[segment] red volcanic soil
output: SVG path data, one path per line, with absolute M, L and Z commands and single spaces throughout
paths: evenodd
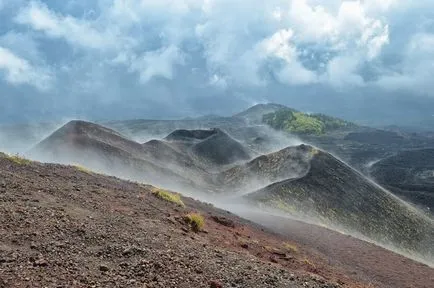
M 279 234 L 227 212 L 189 198 L 183 198 L 184 207 L 156 197 L 153 187 L 93 173 L 77 167 L 35 163 L 0 155 L 0 287 L 310 287 L 315 288 L 350 287 L 432 287 L 434 270 L 371 244 L 318 227 L 296 222 L 278 219 L 281 224 L 272 226 Z M 185 220 L 185 215 L 194 211 L 204 216 L 206 226 L 199 232 L 195 232 Z M 261 217 L 263 224 L 276 224 L 276 218 Z
M 345 275 L 352 275 L 351 278 L 364 282 L 370 283 L 375 287 L 425 287 L 427 288 L 434 287 L 434 269 L 428 266 L 405 257 L 367 242 L 324 228 L 298 221 L 280 217 L 267 215 L 267 217 L 257 213 L 245 213 L 243 216 L 265 226 L 273 231 L 290 238 L 303 247 L 307 254 L 327 268 L 327 266 L 336 267 Z M 324 259 L 328 261 L 323 262 Z

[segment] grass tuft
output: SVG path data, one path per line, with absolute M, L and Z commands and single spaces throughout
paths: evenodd
M 283 246 L 284 248 L 290 252 L 295 253 L 299 252 L 298 251 L 298 247 L 296 245 L 288 243 L 284 243 Z
M 304 262 L 304 264 L 308 266 L 308 268 L 312 270 L 313 272 L 317 270 L 316 266 L 308 259 L 306 257 L 303 262 Z
M 22 156 L 18 155 L 20 154 L 15 154 L 17 155 L 7 156 L 7 157 L 9 160 L 17 164 L 22 165 L 27 165 L 31 163 L 32 161 L 27 159 Z
M 76 165 L 73 166 L 79 171 L 87 174 L 92 174 L 93 172 L 89 169 L 81 165 L 76 164 Z
M 181 199 L 181 198 L 180 194 L 174 193 L 161 189 L 157 188 L 156 188 L 153 190 L 153 194 L 157 197 L 164 200 L 169 202 L 174 203 L 182 207 L 185 207 L 185 205 Z
M 192 227 L 193 231 L 198 232 L 202 230 L 205 224 L 205 220 L 203 216 L 197 213 L 192 213 L 194 212 L 187 214 L 185 217 L 186 222 Z

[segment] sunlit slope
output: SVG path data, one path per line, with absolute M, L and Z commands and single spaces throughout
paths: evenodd
M 228 191 L 232 191 L 237 190 L 241 191 L 246 190 L 246 186 L 256 186 L 255 190 L 270 184 L 276 182 L 291 178 L 297 178 L 306 174 L 310 165 L 310 160 L 313 155 L 311 152 L 310 146 L 304 145 L 299 145 L 285 148 L 276 152 L 260 156 L 244 164 L 236 166 L 223 172 L 218 175 L 218 183 Z
M 289 214 L 305 215 L 318 220 L 325 224 L 331 224 L 340 226 L 352 231 L 358 232 L 370 238 L 383 243 L 392 243 L 396 246 L 411 250 L 434 255 L 434 230 L 433 221 L 384 190 L 344 163 L 327 153 L 311 147 L 305 152 L 312 155 L 309 171 L 300 178 L 284 180 L 244 196 L 250 201 L 256 204 L 276 209 Z

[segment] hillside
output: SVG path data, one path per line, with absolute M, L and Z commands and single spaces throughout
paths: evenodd
M 409 206 L 381 188 L 342 162 L 325 152 L 310 148 L 310 153 L 314 154 L 310 162 L 310 168 L 306 175 L 295 179 L 290 179 L 275 183 L 245 196 L 250 201 L 257 204 L 272 208 L 294 215 L 304 215 L 301 217 L 310 217 L 328 225 L 336 225 L 346 230 L 357 232 L 386 245 L 392 243 L 396 246 L 410 251 L 414 251 L 432 261 L 434 254 L 434 224 L 432 220 Z
M 276 112 L 277 111 L 284 109 L 289 109 L 289 108 L 283 105 L 271 103 L 267 103 L 269 104 L 258 104 L 251 107 L 241 112 L 234 115 L 234 118 L 241 118 L 246 120 L 250 123 L 253 124 L 257 124 L 262 123 L 262 121 L 263 115 Z
M 167 141 L 177 144 L 181 141 L 181 145 L 185 146 L 189 149 L 187 151 L 194 160 L 197 161 L 206 167 L 213 168 L 220 165 L 226 165 L 241 161 L 250 159 L 249 150 L 222 130 L 217 128 L 206 130 L 177 130 L 173 132 L 164 139 Z
M 370 172 L 373 177 L 380 183 L 401 197 L 419 206 L 425 208 L 429 213 L 434 213 L 434 149 L 417 149 L 419 150 L 404 151 L 400 152 L 393 156 L 381 160 L 372 165 Z
M 310 160 L 313 154 L 308 151 L 309 147 L 305 145 L 299 145 L 301 146 L 288 147 L 276 152 L 260 156 L 245 164 L 236 166 L 223 172 L 218 175 L 217 181 L 223 188 L 223 190 L 228 191 L 255 189 L 255 187 L 263 187 L 275 182 L 281 181 L 281 180 L 300 177 L 308 171 L 310 164 Z
M 254 158 L 255 154 L 241 142 L 237 141 L 219 128 L 204 130 L 176 130 L 163 139 L 149 141 L 143 144 L 128 139 L 117 132 L 96 124 L 80 121 L 72 121 L 62 127 L 40 143 L 29 154 L 39 160 L 70 164 L 79 164 L 99 172 L 128 179 L 139 181 L 207 198 L 211 197 L 221 202 L 242 202 L 242 195 L 258 204 L 271 206 L 287 212 L 302 213 L 307 217 L 312 217 L 329 225 L 342 226 L 349 230 L 380 242 L 388 241 L 394 245 L 426 254 L 427 258 L 432 258 L 432 251 L 424 246 L 432 234 L 432 223 L 371 182 L 354 170 L 329 154 L 306 145 L 286 148 Z
M 31 162 L 25 159 L 0 153 L 0 235 L 0 287 L 212 287 L 284 287 L 339 288 L 392 287 L 396 288 L 413 287 L 417 288 L 428 287 L 434 278 L 434 270 L 428 267 L 368 243 L 321 228 L 285 219 L 279 219 L 263 214 L 257 215 L 264 221 L 289 227 L 280 227 L 280 235 L 227 212 L 185 197 L 178 198 L 184 205 L 168 201 L 158 196 L 161 189 L 97 174 L 81 168 Z M 192 211 L 204 216 L 204 227 L 196 233 L 184 219 Z M 334 254 L 326 254 L 328 247 Z M 373 264 L 382 262 L 375 269 Z
M 117 132 L 102 126 L 88 122 L 80 121 L 72 121 L 57 130 L 30 150 L 28 154 L 31 158 L 46 162 L 52 162 L 85 166 L 98 171 L 117 176 L 162 185 L 174 186 L 175 184 L 182 185 L 193 185 L 193 182 L 177 173 L 176 169 L 168 169 L 164 166 L 157 165 L 153 158 L 149 156 L 150 150 L 145 150 L 142 145 L 126 138 Z

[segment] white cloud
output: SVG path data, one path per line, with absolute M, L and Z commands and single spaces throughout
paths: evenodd
M 73 61 L 85 61 L 94 60 L 100 74 L 106 70 L 121 68 L 123 73 L 133 73 L 141 84 L 145 85 L 154 77 L 162 77 L 175 81 L 181 76 L 176 70 L 183 65 L 199 69 L 204 79 L 214 86 L 243 87 L 273 85 L 266 73 L 272 74 L 279 82 L 289 85 L 304 85 L 318 82 L 335 87 L 369 85 L 360 74 L 360 67 L 364 65 L 380 65 L 385 47 L 394 44 L 390 35 L 393 23 L 397 18 L 392 18 L 393 13 L 414 7 L 432 7 L 431 1 L 415 6 L 408 0 L 272 0 L 268 1 L 256 0 L 109 0 L 99 1 L 94 4 L 94 10 L 71 14 L 70 10 L 33 0 L 23 2 L 14 20 L 16 24 L 29 26 L 37 36 L 33 39 L 47 37 L 55 42 L 60 39 L 85 56 L 75 56 Z M 383 71 L 385 75 L 376 75 L 378 79 L 404 74 L 418 68 L 412 52 L 408 49 L 406 57 L 411 60 L 403 61 L 400 71 L 381 66 L 375 71 Z M 42 51 L 36 51 L 33 56 L 24 54 L 15 47 L 5 46 L 0 38 L 0 44 L 16 52 L 18 56 L 40 66 L 44 61 L 33 60 L 38 57 L 51 57 Z M 420 49 L 421 59 L 430 52 Z M 85 4 L 72 6 L 85 8 Z M 69 8 L 72 2 L 64 1 Z M 52 64 L 56 70 L 59 63 Z M 88 3 L 83 0 L 73 2 Z
M 45 90 L 49 88 L 50 83 L 52 79 L 50 74 L 43 70 L 32 66 L 28 61 L 17 56 L 9 50 L 0 46 L 0 71 L 3 71 L 5 75 L 5 80 L 11 84 L 15 85 L 22 84 L 28 84 L 33 86 L 41 90 Z
M 362 86 L 364 83 L 363 78 L 357 74 L 357 70 L 359 65 L 358 59 L 356 57 L 346 56 L 340 56 L 331 60 L 328 64 L 326 74 L 324 75 L 323 82 L 332 84 L 334 86 L 340 88 L 356 86 Z
M 209 80 L 209 85 L 216 87 L 223 90 L 227 88 L 228 86 L 227 80 L 222 77 L 216 74 L 215 74 L 211 76 Z
M 144 84 L 154 77 L 160 76 L 169 79 L 173 79 L 174 75 L 174 66 L 183 63 L 183 56 L 181 52 L 177 47 L 173 46 L 169 46 L 156 51 L 145 52 L 145 53 L 137 58 L 132 58 L 130 65 L 130 70 L 140 73 L 140 79 Z
M 296 30 L 296 36 L 299 41 L 306 42 L 326 42 L 330 40 L 334 42 L 338 32 L 337 29 L 337 20 L 328 12 L 324 6 L 318 5 L 312 6 L 308 4 L 307 0 L 301 0 L 297 1 L 293 1 L 286 17 L 286 20 L 289 25 L 293 25 Z
M 374 13 L 376 12 L 379 13 L 383 13 L 387 11 L 393 7 L 394 6 L 401 2 L 404 2 L 401 0 L 363 0 L 363 5 L 367 11 Z
M 291 29 L 283 29 L 278 31 L 269 38 L 263 40 L 261 44 L 263 50 L 265 54 L 269 56 L 273 56 L 281 59 L 289 63 L 293 62 L 296 57 L 296 49 L 292 46 L 290 42 L 292 37 L 294 33 Z
M 63 16 L 52 11 L 44 4 L 38 1 L 33 1 L 21 10 L 16 19 L 17 23 L 31 26 L 34 30 L 44 32 L 48 37 L 64 39 L 74 45 L 78 45 L 86 48 L 101 49 L 107 49 L 117 45 L 116 35 L 111 31 L 99 31 L 92 22 L 75 18 L 70 16 Z
M 269 57 L 274 57 L 283 60 L 283 68 L 277 71 L 277 75 L 280 82 L 293 85 L 304 84 L 302 85 L 309 84 L 316 81 L 316 77 L 314 73 L 308 70 L 299 62 L 297 49 L 291 41 L 293 37 L 294 33 L 291 29 L 283 29 L 278 31 L 270 37 L 261 42 L 260 46 L 263 51 L 263 54 Z

